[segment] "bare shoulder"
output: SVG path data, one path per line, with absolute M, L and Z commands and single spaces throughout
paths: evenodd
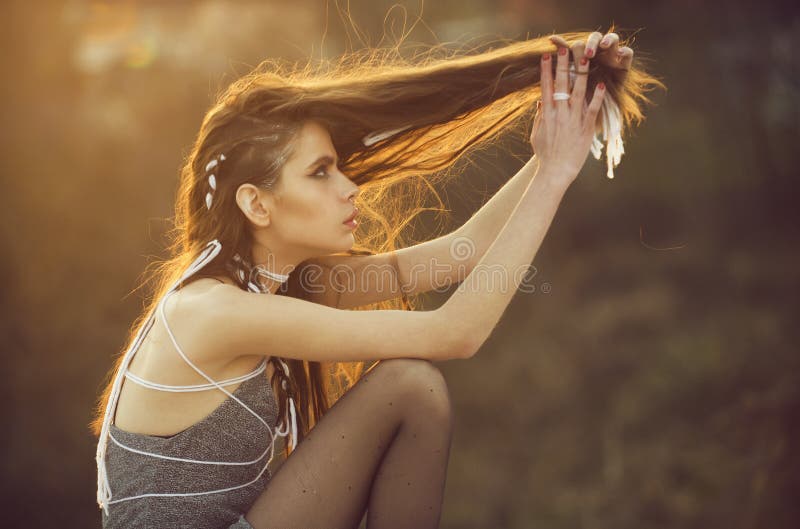
M 169 330 L 182 349 L 191 350 L 193 357 L 199 360 L 208 360 L 220 357 L 215 348 L 218 342 L 215 338 L 223 321 L 218 321 L 219 306 L 238 293 L 245 294 L 230 280 L 225 281 L 221 279 L 203 278 L 194 281 L 169 294 L 163 305 L 164 316 Z M 224 356 L 226 362 L 231 362 L 239 356 L 233 353 Z M 244 356 L 253 356 L 246 353 Z
M 197 318 L 202 317 L 203 313 L 208 311 L 215 302 L 217 291 L 221 288 L 236 288 L 231 284 L 225 283 L 213 278 L 203 278 L 194 281 L 168 294 L 167 299 L 163 300 L 163 308 L 165 315 L 169 321 L 170 325 L 185 325 L 191 322 L 197 322 Z
M 287 344 L 298 340 L 298 335 L 308 333 L 312 322 L 331 317 L 331 313 L 318 311 L 336 311 L 336 309 L 321 306 L 312 301 L 281 295 L 256 294 L 242 289 L 230 279 L 200 278 L 171 293 L 164 303 L 164 316 L 168 324 L 168 332 L 172 333 L 181 348 L 191 349 L 193 357 L 209 366 L 221 367 L 242 357 L 251 358 L 258 356 L 282 356 Z M 305 322 L 298 327 L 298 321 Z

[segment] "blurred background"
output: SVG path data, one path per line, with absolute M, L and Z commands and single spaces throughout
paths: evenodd
M 334 57 L 345 50 L 399 34 L 422 15 L 408 40 L 422 43 L 536 36 L 575 30 L 604 31 L 614 22 L 623 38 L 636 34 L 632 47 L 669 89 L 651 93 L 655 106 L 645 108 L 647 120 L 625 138 L 626 153 L 612 180 L 605 178 L 604 163 L 589 157 L 582 175 L 568 192 L 536 261 L 535 293 L 519 293 L 490 339 L 472 361 L 441 363 L 456 407 L 456 422 L 441 528 L 800 528 L 800 357 L 798 353 L 798 153 L 800 122 L 800 14 L 794 2 L 607 1 L 531 0 L 344 1 L 360 33 L 343 21 L 333 1 L 77 1 L 3 3 L 0 219 L 2 296 L 2 512 L 7 524 L 31 527 L 99 527 L 100 514 L 95 502 L 95 439 L 87 430 L 93 402 L 142 304 L 142 291 L 133 292 L 147 262 L 163 253 L 180 164 L 216 91 L 266 58 Z M 451 230 L 462 223 L 521 166 L 524 144 L 484 157 L 451 186 Z

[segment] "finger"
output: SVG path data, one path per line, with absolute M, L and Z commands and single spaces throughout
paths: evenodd
M 603 35 L 598 32 L 593 32 L 587 37 L 586 50 L 586 56 L 590 58 L 595 57 L 598 43 Z
M 573 65 L 576 73 L 571 95 L 570 104 L 570 108 L 583 109 L 582 101 L 585 101 L 585 96 L 589 66 L 589 60 L 585 55 L 585 44 L 579 40 L 572 44 Z M 578 113 L 578 119 L 583 113 Z
M 570 49 L 573 59 L 573 63 L 577 65 L 582 58 L 585 57 L 586 48 L 585 47 L 585 43 L 580 41 L 575 41 L 571 44 Z
M 599 42 L 598 47 L 601 49 L 606 49 L 612 56 L 616 55 L 617 50 L 619 42 L 619 34 L 611 32 L 606 34 Z
M 559 35 L 552 35 L 548 38 L 558 47 L 569 47 L 569 43 L 562 37 Z
M 602 105 L 603 100 L 606 91 L 602 82 L 597 84 L 592 98 L 588 106 L 585 117 L 584 126 L 587 133 L 594 134 L 598 114 Z
M 531 145 L 534 146 L 534 139 L 541 125 L 542 117 L 542 101 L 537 101 L 536 111 L 535 116 L 533 122 L 532 131 L 530 136 L 531 138 Z M 535 146 L 533 152 L 535 154 Z
M 557 61 L 554 96 L 559 93 L 565 93 L 569 94 L 568 79 L 569 56 L 567 47 L 559 47 Z M 568 99 L 562 99 L 554 102 L 557 112 L 557 116 L 559 120 L 565 119 L 569 110 L 569 103 Z
M 620 59 L 620 67 L 625 69 L 629 69 L 632 63 L 634 52 L 632 48 L 626 47 L 621 47 L 618 51 L 618 55 Z
M 542 55 L 540 62 L 540 72 L 541 80 L 540 84 L 541 88 L 541 100 L 543 104 L 544 111 L 548 114 L 550 114 L 554 108 L 552 99 L 553 89 L 552 59 L 550 53 L 546 53 Z
M 540 117 L 542 113 L 542 100 L 537 100 L 534 106 L 534 117 L 533 121 L 534 125 Z

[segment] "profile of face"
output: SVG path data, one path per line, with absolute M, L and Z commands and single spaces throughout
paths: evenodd
M 307 121 L 303 125 L 294 140 L 292 152 L 285 162 L 274 187 L 268 190 L 244 183 L 237 191 L 237 201 L 254 226 L 254 238 L 275 252 L 297 262 L 310 257 L 345 251 L 351 248 L 354 242 L 354 223 L 344 223 L 351 218 L 356 210 L 354 202 L 359 192 L 358 186 L 339 170 L 337 154 L 327 129 L 316 121 Z

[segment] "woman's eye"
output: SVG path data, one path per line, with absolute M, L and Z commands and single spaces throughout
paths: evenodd
M 311 176 L 321 178 L 325 178 L 330 177 L 330 173 L 325 169 L 328 167 L 334 168 L 340 171 L 342 170 L 340 165 L 329 164 L 331 165 L 323 165 L 318 168 Z
M 329 176 L 329 174 L 325 170 L 324 166 L 322 166 L 318 169 L 311 176 L 324 178 Z

